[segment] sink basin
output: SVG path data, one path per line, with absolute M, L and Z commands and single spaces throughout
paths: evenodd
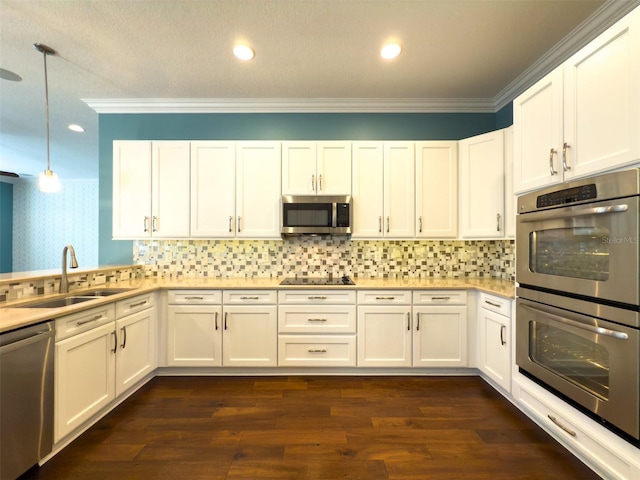
M 110 288 L 108 289 L 99 290 L 88 292 L 83 292 L 80 296 L 84 297 L 88 296 L 93 297 L 102 297 L 109 296 L 125 292 L 132 290 L 132 288 Z
M 19 308 L 57 308 L 76 304 L 96 299 L 96 296 L 72 296 L 70 297 L 62 298 L 40 302 L 20 306 Z

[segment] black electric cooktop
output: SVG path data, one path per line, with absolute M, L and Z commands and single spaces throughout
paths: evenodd
M 307 285 L 328 286 L 351 285 L 355 285 L 355 282 L 347 275 L 340 277 L 289 277 L 280 282 L 281 285 Z

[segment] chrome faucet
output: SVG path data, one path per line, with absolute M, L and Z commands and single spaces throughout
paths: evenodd
M 67 274 L 67 253 L 69 250 L 71 255 L 70 264 L 70 268 L 78 268 L 77 260 L 75 255 L 75 251 L 72 245 L 68 244 L 63 248 L 62 257 L 62 274 L 60 284 L 59 293 L 68 293 L 69 289 L 69 284 Z

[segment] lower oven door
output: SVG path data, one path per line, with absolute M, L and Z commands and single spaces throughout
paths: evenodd
M 516 301 L 516 360 L 519 367 L 526 372 L 629 435 L 640 440 L 640 402 L 639 397 L 640 371 L 640 339 L 639 330 L 604 320 L 520 298 Z

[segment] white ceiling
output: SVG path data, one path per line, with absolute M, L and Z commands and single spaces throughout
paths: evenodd
M 263 111 L 283 109 L 291 111 L 334 108 L 343 111 L 494 111 L 505 104 L 576 45 L 584 43 L 640 1 L 636 0 L 331 0 L 0 0 L 0 67 L 22 76 L 21 83 L 0 79 L 0 170 L 35 176 L 46 167 L 43 57 L 32 45 L 41 42 L 55 49 L 59 55 L 48 57 L 52 169 L 64 178 L 98 178 L 98 114 L 94 111 L 135 111 L 132 105 L 157 111 L 191 102 L 191 107 L 213 111 L 244 111 L 256 107 Z M 379 56 L 380 46 L 389 39 L 397 39 L 405 49 L 395 61 L 384 61 Z M 249 43 L 257 52 L 254 60 L 244 64 L 233 57 L 231 49 L 238 40 Z M 70 123 L 79 123 L 88 130 L 82 134 L 72 133 L 65 128 Z

